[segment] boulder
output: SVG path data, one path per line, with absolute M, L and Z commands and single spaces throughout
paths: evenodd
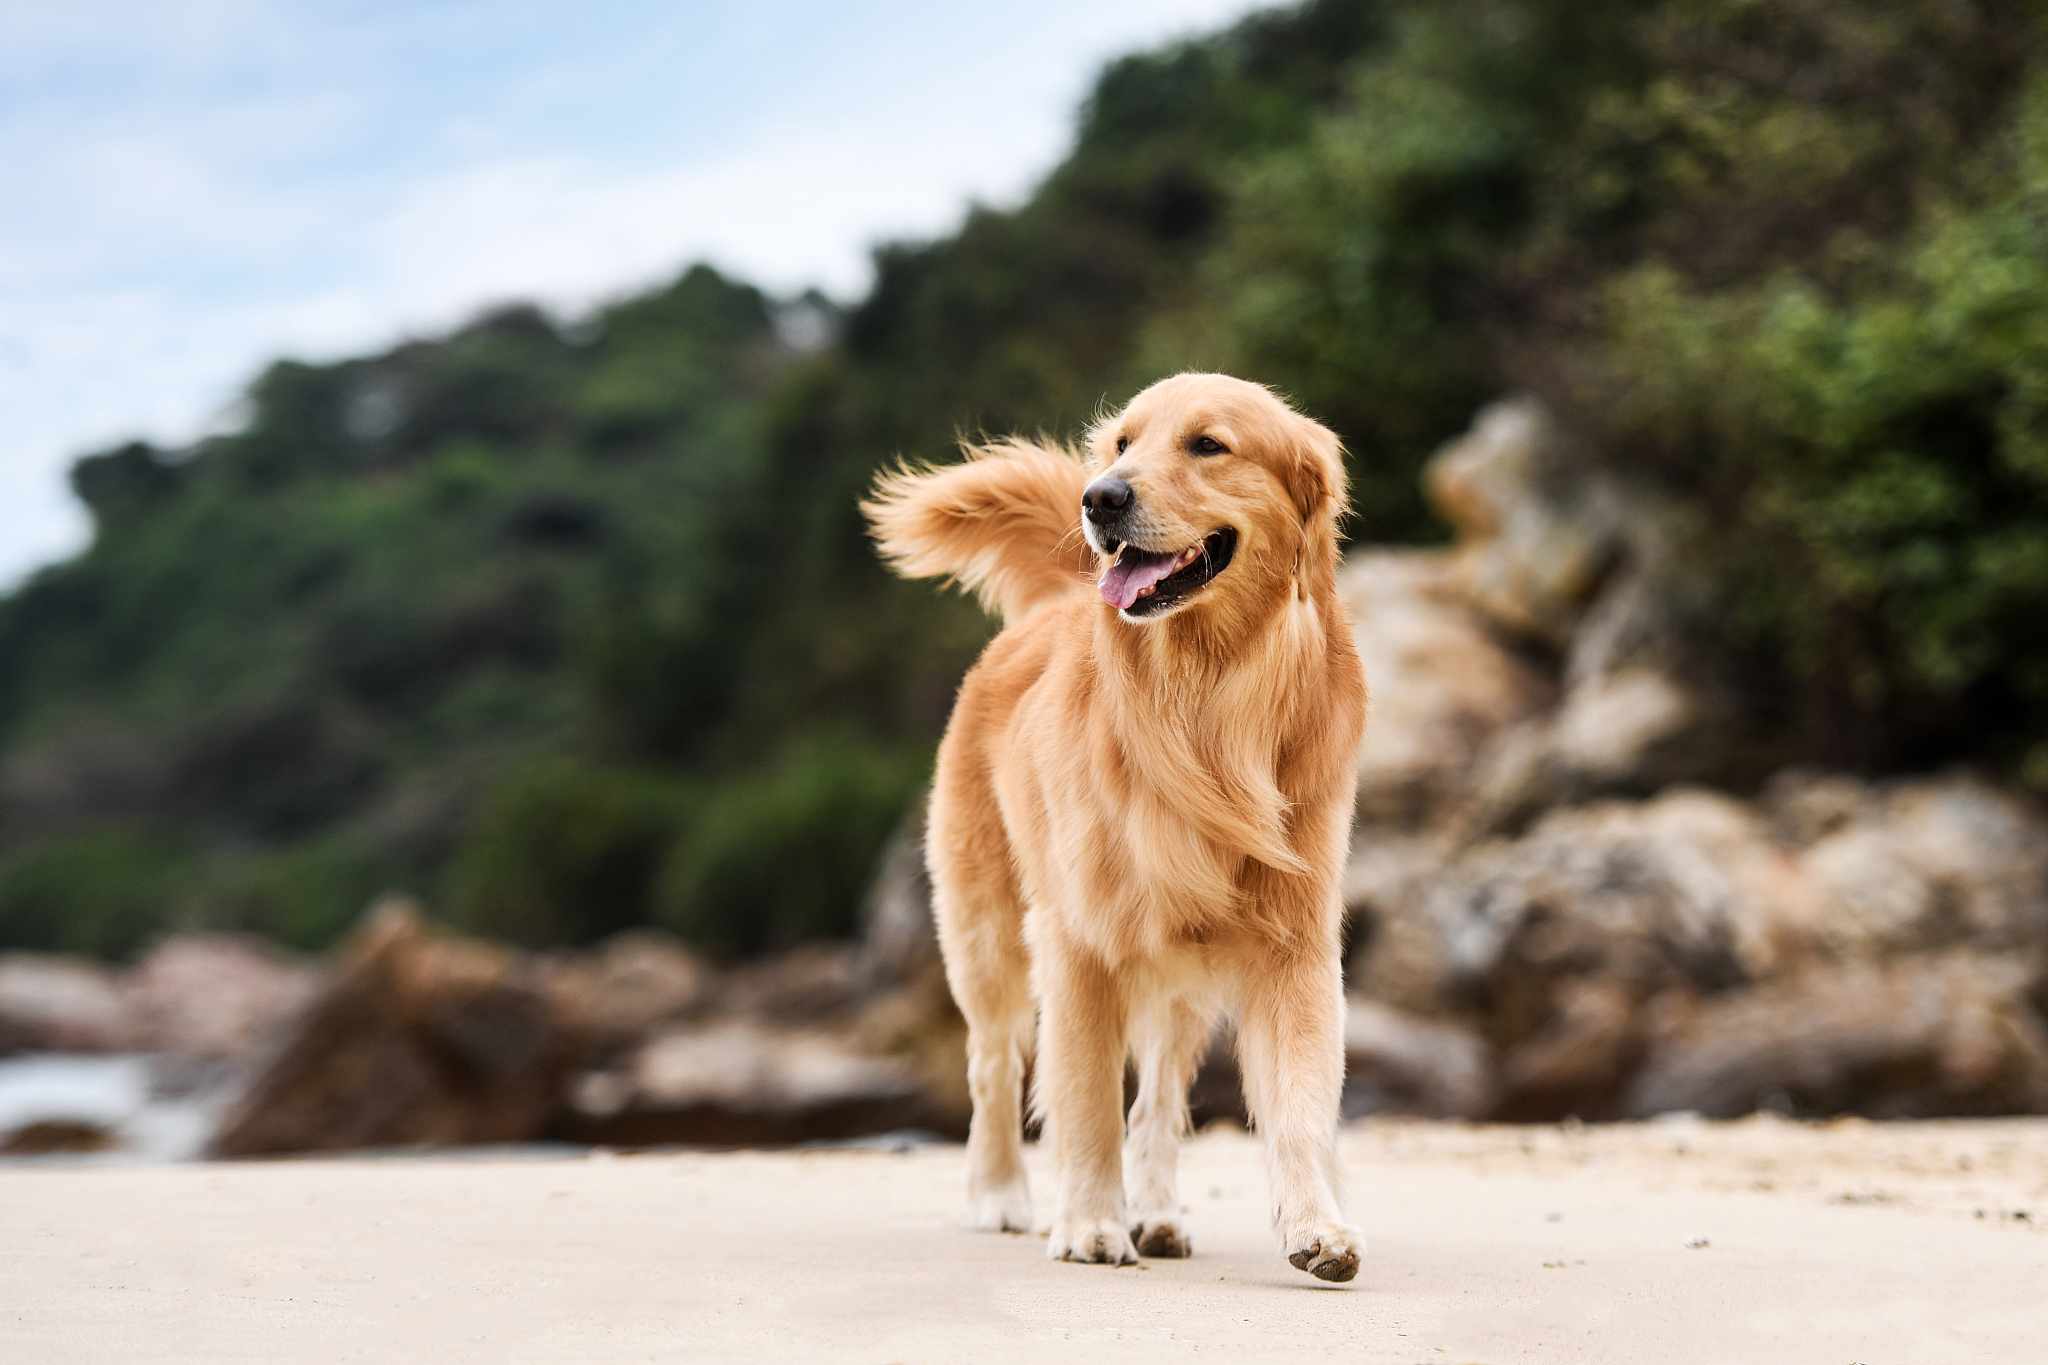
M 1483 616 L 1505 631 L 1562 649 L 1620 553 L 1623 515 L 1612 481 L 1572 461 L 1548 413 L 1534 398 L 1517 397 L 1494 404 L 1480 412 L 1469 432 L 1434 456 L 1424 473 L 1426 492 L 1457 533 L 1451 568 L 1462 597 Z
M 583 1052 L 583 1041 L 558 1014 L 532 963 L 499 948 L 427 933 L 410 903 L 393 899 L 375 907 L 274 1054 L 230 1107 L 211 1140 L 211 1154 L 226 1157 L 386 1146 L 479 1144 L 531 1140 L 544 1130 L 572 1068 Z
M 1714 1030 L 1713 1057 L 1736 1054 L 1739 1030 L 1788 1017 L 1786 1001 L 1851 1001 L 1855 984 L 1881 980 L 1899 999 L 1934 1000 L 1933 986 L 1898 986 L 1886 964 L 1947 951 L 1936 981 L 1957 1010 L 1978 999 L 1977 1015 L 2037 1023 L 2048 972 L 2048 825 L 2026 804 L 1966 775 L 1875 784 L 1837 776 L 1785 774 L 1756 805 L 1702 789 L 1675 788 L 1647 801 L 1607 801 L 1549 812 L 1521 836 L 1461 845 L 1447 838 L 1363 831 L 1345 883 L 1357 921 L 1348 980 L 1371 1000 L 1415 1017 L 1462 1024 L 1485 1039 L 1496 1079 L 1490 1114 L 1507 1119 L 1614 1116 L 1648 1107 L 1714 1108 L 1726 1089 L 1680 1042 L 1693 1027 Z M 2019 1104 L 2031 1083 L 1923 1086 L 1906 1078 L 1911 1067 L 1848 1061 L 1830 1071 L 1840 1084 L 1807 1086 L 1812 1100 L 1873 1113 L 1895 1102 L 1931 1112 L 1977 1112 L 1985 1093 Z M 1906 1034 L 1872 1035 L 1884 1056 L 1950 1056 L 1917 1025 Z M 1845 1039 L 1870 1018 L 1841 1003 L 1816 1016 L 1827 1039 Z M 2013 1022 L 2007 1053 L 2025 1058 L 2027 1029 Z M 1760 1034 L 1744 1045 L 1769 1058 L 1771 1038 Z M 1879 976 L 1835 975 L 1862 964 Z
M 570 1089 L 571 1112 L 556 1124 L 555 1133 L 578 1140 L 630 1146 L 677 1145 L 750 1146 L 843 1138 L 929 1125 L 930 1113 L 913 1067 L 904 1059 L 870 1054 L 838 1031 L 774 1025 L 748 1019 L 722 1020 L 666 1030 L 649 1039 L 619 1069 L 587 1073 Z
M 655 1029 L 699 1010 L 710 998 L 714 975 L 702 958 L 669 935 L 643 930 L 620 933 L 589 951 L 559 951 L 544 955 L 534 965 L 534 981 L 562 1026 L 597 1054 L 608 1054 L 636 1045 Z
M 132 1050 L 137 1044 L 137 1020 L 117 972 L 83 959 L 32 953 L 0 954 L 0 1054 L 29 1051 L 73 1051 L 98 1052 Z
M 1370 691 L 1370 720 L 1359 763 L 1359 818 L 1383 825 L 1410 826 L 1430 822 L 1458 802 L 1501 735 L 1545 712 L 1554 700 L 1554 688 L 1540 668 L 1493 633 L 1462 597 L 1450 557 L 1439 553 L 1378 551 L 1353 554 L 1342 567 L 1338 587 L 1352 616 Z
M 1491 1108 L 1494 1087 L 1489 1052 L 1478 1032 L 1455 1023 L 1416 1017 L 1356 995 L 1347 999 L 1345 1109 L 1347 1118 L 1374 1113 L 1395 1113 L 1439 1117 L 1479 1117 Z
M 2032 965 L 2007 956 L 1965 950 L 1886 961 L 1845 963 L 1702 1002 L 1676 1002 L 1657 1016 L 1645 1059 L 1629 1087 L 1622 1112 L 1639 1117 L 1683 1108 L 1714 1117 L 1734 1117 L 1764 1108 L 1809 1117 L 1856 1113 L 1875 1118 L 2048 1113 L 2048 1027 L 2026 998 Z
M 270 1049 L 287 1026 L 312 997 L 318 976 L 311 968 L 285 961 L 261 942 L 241 936 L 208 934 L 172 936 L 151 947 L 122 983 L 135 1023 L 135 1045 L 141 1050 L 197 1059 L 248 1060 Z
M 886 844 L 859 912 L 860 942 L 858 974 L 873 986 L 894 985 L 920 978 L 941 961 L 931 904 L 931 885 L 923 849 L 928 793 L 922 791 L 909 803 L 908 812 Z

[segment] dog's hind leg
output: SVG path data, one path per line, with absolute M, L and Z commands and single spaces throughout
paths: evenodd
M 1140 1254 L 1149 1257 L 1187 1257 L 1192 1251 L 1177 1191 L 1178 1150 L 1189 1123 L 1188 1092 L 1211 1032 L 1211 1020 L 1185 999 L 1165 1003 L 1134 1018 L 1132 1044 L 1138 1080 L 1137 1093 L 1129 1114 L 1123 1155 L 1126 1198 L 1133 1239 Z
M 1022 1152 L 1022 1095 L 1025 1061 L 1031 1046 L 1034 1013 L 1021 967 L 1014 983 L 991 983 L 982 993 L 984 1005 L 969 1013 L 968 1076 L 973 1109 L 968 1138 L 969 1196 L 969 1226 L 984 1231 L 1030 1232 L 1033 1223 L 1032 1206 Z M 977 994 L 955 986 L 956 998 Z
M 1246 1099 L 1265 1146 L 1282 1254 L 1296 1267 L 1325 1280 L 1341 1282 L 1354 1278 L 1366 1245 L 1362 1234 L 1344 1221 L 1338 1205 L 1335 1141 L 1344 1069 L 1342 1033 L 1344 1013 L 1340 965 L 1333 944 L 1326 950 L 1277 948 L 1252 956 L 1243 976 L 1243 1008 L 1239 1026 L 1239 1049 Z
M 1022 908 L 1007 884 L 1007 869 L 990 878 L 941 874 L 934 860 L 934 900 L 949 985 L 968 1026 L 968 1078 L 972 1109 L 968 1141 L 969 1225 L 977 1230 L 1027 1232 L 1032 1230 L 1032 1207 L 1022 1149 L 1024 1069 L 1032 1048 L 1035 1012 L 1030 990 L 1027 952 L 1022 939 Z
M 968 1025 L 968 1080 L 973 1109 L 968 1136 L 969 1225 L 977 1230 L 1030 1232 L 1034 1219 L 1022 1149 L 1022 1106 L 1025 1062 L 1031 1051 L 1035 1016 L 1023 930 L 1024 907 L 997 807 L 978 764 L 960 759 L 951 733 L 940 755 L 926 838 L 926 860 L 932 879 L 934 916 L 950 989 Z

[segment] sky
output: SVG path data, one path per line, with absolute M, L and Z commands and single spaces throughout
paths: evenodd
M 1257 7 L 1246 0 L 1046 0 L 1005 6 L 933 0 L 535 3 L 530 0 L 12 0 L 0 5 L 0 588 L 84 545 L 89 528 L 64 479 L 75 457 L 137 436 L 174 446 L 233 423 L 236 396 L 271 358 L 333 359 L 444 331 L 496 302 L 536 299 L 567 318 L 703 260 L 781 294 L 816 286 L 843 300 L 864 292 L 874 244 L 949 232 L 970 202 L 1012 205 L 1060 158 L 1093 75 L 1113 56 L 1218 27 Z

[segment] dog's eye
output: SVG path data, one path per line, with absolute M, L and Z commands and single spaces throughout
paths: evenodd
M 1227 448 L 1213 438 L 1207 435 L 1201 435 L 1194 438 L 1190 443 L 1189 450 L 1196 455 L 1212 455 L 1228 453 Z
M 1129 444 L 1129 439 L 1126 437 L 1119 437 L 1116 442 L 1115 446 L 1116 452 L 1120 455 L 1125 452 Z

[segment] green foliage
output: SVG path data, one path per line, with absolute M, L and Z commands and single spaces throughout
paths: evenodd
M 469 930 L 532 945 L 589 941 L 646 921 L 653 883 L 665 850 L 688 820 L 693 801 L 675 782 L 654 775 L 554 761 L 506 778 L 485 808 L 453 864 L 448 899 L 456 923 Z
M 861 893 L 874 870 L 877 852 L 928 769 L 929 756 L 882 753 L 829 734 L 790 751 L 777 765 L 703 803 L 690 829 L 672 848 L 661 871 L 654 912 L 658 924 L 714 953 L 755 952 L 811 939 L 850 935 Z
M 1964 752 L 2007 764 L 2042 742 L 2048 651 L 2030 627 L 2048 593 L 2048 491 L 2038 453 L 2048 437 L 2042 385 L 2048 276 L 2048 181 L 2040 155 L 2044 78 L 2024 65 L 2039 53 L 2040 22 L 2005 6 L 1668 5 L 1651 31 L 1666 70 L 1632 98 L 1595 99 L 1565 159 L 1583 178 L 1576 202 L 1556 195 L 1546 254 L 1586 269 L 1596 243 L 1612 258 L 1589 294 L 1588 322 L 1560 341 L 1580 368 L 1559 399 L 1606 450 L 1703 505 L 1721 526 L 1712 565 L 1723 585 L 1727 644 L 1749 656 L 1762 697 L 1783 697 L 1781 721 L 1814 756 L 1881 766 L 1940 762 Z
M 214 873 L 187 894 L 193 909 L 191 923 L 255 933 L 294 950 L 319 951 L 339 938 L 378 895 L 402 883 L 404 877 L 390 856 L 360 830 L 342 828 L 317 837 L 298 840 Z
M 1608 294 L 1607 319 L 1635 382 L 1616 419 L 1642 450 L 1671 452 L 1710 500 L 1730 507 L 1725 562 L 1733 627 L 1815 685 L 1811 697 L 1848 741 L 1894 749 L 1950 742 L 1953 707 L 1971 707 L 1979 731 L 2019 741 L 2048 698 L 2048 641 L 2033 627 L 2048 596 L 2048 478 L 2040 378 L 2048 345 L 2048 204 L 2036 186 L 2023 199 L 1931 215 L 1893 270 L 1838 298 L 1791 272 L 1747 288 L 1701 296 L 1654 266 L 1618 278 Z
M 0 943 L 14 947 L 115 958 L 130 956 L 161 930 L 176 923 L 174 909 L 191 886 L 193 870 L 190 854 L 165 836 L 139 829 L 110 826 L 80 831 L 44 844 L 0 866 Z

